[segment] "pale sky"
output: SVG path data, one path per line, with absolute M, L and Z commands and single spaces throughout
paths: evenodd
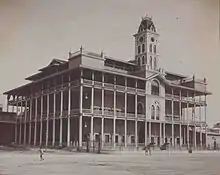
M 1 82 L 0 89 L 0 103 L 5 103 L 5 98 L 1 95 L 5 91 L 26 83 L 24 78 L 34 73 L 40 68 L 45 66 L 54 58 L 67 59 L 69 50 L 73 52 L 79 49 L 81 45 L 87 50 L 100 53 L 103 49 L 107 55 L 120 59 L 127 60 L 134 58 L 134 40 L 133 36 L 136 32 L 142 17 L 146 14 L 152 16 L 153 20 L 160 35 L 160 44 L 158 50 L 160 54 L 160 67 L 173 72 L 180 73 L 191 76 L 195 73 L 195 77 L 202 78 L 206 77 L 208 81 L 208 90 L 214 94 L 208 98 L 207 116 L 209 124 L 220 121 L 220 117 L 218 108 L 220 93 L 220 81 L 219 77 L 220 73 L 219 36 L 219 0 L 112 0 L 95 0 L 91 1 L 87 0 L 0 0 L 0 78 Z

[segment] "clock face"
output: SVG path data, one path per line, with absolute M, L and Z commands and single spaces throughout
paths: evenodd
M 142 38 L 141 36 L 139 39 L 139 42 L 143 42 L 144 40 L 143 36 Z

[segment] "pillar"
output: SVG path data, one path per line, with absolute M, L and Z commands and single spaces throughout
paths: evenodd
M 102 146 L 103 148 L 104 141 L 103 143 L 104 137 L 104 74 L 102 74 L 102 87 L 101 91 L 102 95 L 101 93 L 102 98 L 101 96 L 102 100 L 101 101 L 102 105 L 101 103 L 102 109 L 102 117 L 101 128 L 101 132 Z
M 29 119 L 30 119 L 29 122 L 30 120 L 29 125 L 29 146 L 31 143 L 31 137 L 32 133 L 31 135 L 32 131 L 32 128 L 31 130 L 32 124 L 32 98 L 30 98 L 30 105 L 29 114 L 30 112 Z
M 187 92 L 187 113 L 186 111 L 187 119 L 187 146 L 189 149 L 190 144 L 189 146 L 189 104 L 188 99 L 189 101 L 188 97 L 189 97 Z
M 71 109 L 71 90 L 70 83 L 69 83 L 68 90 L 68 109 L 67 124 L 67 145 L 69 148 L 70 144 L 70 123 Z M 69 77 L 69 82 L 70 82 L 70 75 Z
M 149 129 L 148 127 L 149 131 L 149 137 L 148 140 L 149 138 L 149 143 L 151 143 L 151 127 L 152 123 L 153 122 L 149 121 Z
M 164 139 L 163 143 L 165 143 L 166 133 L 166 122 L 164 120 L 163 127 L 163 141 Z
M 181 98 L 182 94 L 181 96 L 181 91 L 180 89 L 180 93 L 179 106 L 179 116 L 180 120 L 179 129 L 179 134 L 180 142 L 180 146 L 182 146 L 182 120 L 183 122 L 182 117 L 182 101 L 181 103 L 182 96 Z
M 94 118 L 94 72 L 92 72 L 92 86 L 93 84 L 91 91 L 91 113 L 92 113 L 90 125 L 91 125 L 90 128 L 90 136 L 91 146 L 93 146 L 94 132 L 94 124 L 93 126 Z M 102 137 L 101 135 L 101 139 L 102 141 Z
M 162 136 L 162 123 L 160 121 L 159 126 L 160 132 L 159 133 L 160 137 L 159 135 L 160 139 L 160 146 L 162 143 L 162 139 L 163 141 Z
M 103 148 L 104 142 L 104 117 L 102 117 L 101 120 L 101 142 L 102 140 L 101 145 Z
M 147 121 L 148 118 L 147 115 L 148 113 L 147 108 L 148 110 L 147 96 L 147 82 L 146 80 L 145 87 L 145 146 L 147 146 L 148 142 L 148 135 L 147 137 L 148 130 L 147 123 L 148 119 Z
M 63 88 L 61 91 L 61 97 L 60 106 L 61 104 L 60 109 L 60 131 L 59 144 L 61 147 L 62 143 L 62 139 L 63 125 L 63 118 L 62 120 L 63 114 Z M 63 86 L 63 83 L 62 84 Z
M 114 112 L 113 125 L 113 144 L 114 148 L 116 145 L 115 141 L 116 131 L 116 91 L 115 88 L 113 94 L 114 92 L 114 102 L 113 106 Z
M 7 112 L 9 112 L 9 105 L 10 95 L 7 95 Z
M 124 105 L 125 111 L 125 118 L 124 122 L 125 128 L 124 126 L 125 131 L 123 132 L 125 132 L 124 137 L 124 143 L 126 148 L 127 146 L 127 79 L 125 76 L 125 107 Z
M 172 115 L 172 146 L 175 146 L 175 141 L 174 128 L 174 107 L 173 94 L 173 88 L 172 91 L 172 99 L 171 103 Z
M 136 89 L 135 98 L 135 146 L 137 149 L 138 145 L 138 137 L 137 128 L 138 130 L 137 125 L 138 121 L 137 110 L 137 102 L 138 104 L 137 99 L 138 101 L 137 96 L 137 81 L 135 81 L 135 91 Z
M 206 104 L 207 100 L 206 93 L 205 95 L 205 106 L 204 111 L 205 109 L 204 113 L 205 111 L 205 149 L 207 146 L 207 102 Z
M 34 132 L 34 146 L 36 146 L 36 142 L 37 130 L 37 114 L 38 116 L 37 107 L 37 97 L 35 97 L 35 119 Z
M 53 96 L 54 94 L 54 102 L 53 100 L 54 104 L 53 103 L 54 107 L 53 118 L 53 128 L 52 141 L 52 146 L 55 146 L 55 136 L 56 132 L 55 134 L 56 126 L 55 124 L 56 120 L 56 92 L 54 92 Z
M 40 119 L 40 145 L 42 145 L 42 137 L 43 131 L 42 133 L 43 126 L 42 121 L 43 123 L 43 95 L 41 95 L 40 99 L 41 97 L 41 107 L 40 111 L 41 109 L 40 114 L 41 112 L 40 116 L 41 114 Z
M 80 103 L 79 107 L 80 105 L 80 109 L 79 124 L 79 148 L 83 147 L 82 146 L 82 116 L 83 118 L 82 113 L 83 98 L 83 85 L 82 87 L 83 81 L 82 83 L 83 79 L 81 77 L 81 79 L 80 82 L 81 80 L 80 87 L 80 101 L 79 99 Z M 81 70 L 81 74 L 82 76 L 82 72 Z
M 17 98 L 16 103 L 16 117 L 15 130 L 15 144 L 17 144 L 17 140 L 18 134 L 17 132 L 18 120 L 19 122 L 18 117 L 19 113 L 18 112 L 18 95 L 17 97 L 16 100 Z
M 49 111 L 50 113 L 49 108 L 50 104 L 49 103 L 49 99 L 50 97 L 48 93 L 47 95 L 47 111 L 46 124 L 46 134 L 45 132 L 46 136 L 46 147 L 48 146 L 48 142 L 49 128 Z
M 19 116 L 20 116 L 19 119 L 20 117 L 20 122 L 19 135 L 19 143 L 21 146 L 21 139 L 22 135 L 20 134 L 22 134 L 22 130 L 21 125 L 22 127 L 22 123 L 23 115 L 22 117 L 23 113 L 23 106 L 22 108 L 23 104 L 22 102 L 23 102 L 21 98 L 21 105 L 20 109 L 21 109 Z
M 195 91 L 194 93 L 194 106 L 193 108 L 194 114 L 193 113 L 194 118 L 193 116 L 194 128 L 194 147 L 196 150 L 197 146 L 196 139 L 197 141 L 196 132 L 196 106 L 195 95 Z
M 27 123 L 27 99 L 26 98 L 28 97 L 25 97 L 25 115 L 24 128 L 24 139 L 23 137 L 24 141 L 23 139 L 23 144 L 26 145 L 26 129 L 27 125 L 26 127 Z
M 199 103 L 200 101 L 199 110 L 199 115 L 200 129 L 200 148 L 202 148 L 202 121 L 201 116 L 202 118 L 201 114 L 202 116 L 201 111 L 201 97 L 199 97 Z

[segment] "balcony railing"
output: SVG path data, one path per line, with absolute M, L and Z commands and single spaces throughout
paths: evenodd
M 127 91 L 130 92 L 135 92 L 135 88 L 131 87 L 127 87 Z
M 145 119 L 146 118 L 145 114 L 137 114 L 137 117 L 140 118 Z
M 83 78 L 83 83 L 86 85 L 92 85 L 92 80 L 84 79 Z
M 104 87 L 108 89 L 113 89 L 114 88 L 114 84 L 106 83 L 104 83 Z
M 94 85 L 98 87 L 102 87 L 102 82 L 94 81 Z
M 125 91 L 125 86 L 117 85 L 116 84 L 116 89 L 120 91 Z
M 113 117 L 114 116 L 114 112 L 113 111 L 105 110 L 104 111 L 104 115 L 108 117 Z
M 98 109 L 94 109 L 93 111 L 95 115 L 102 115 L 102 110 Z
M 125 117 L 125 113 L 120 111 L 117 111 L 116 114 L 117 117 Z
M 127 118 L 135 118 L 135 114 L 133 113 L 127 113 Z
M 82 109 L 82 112 L 85 114 L 91 114 L 91 109 Z

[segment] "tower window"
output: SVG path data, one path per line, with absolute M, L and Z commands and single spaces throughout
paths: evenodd
M 154 68 L 156 71 L 157 67 L 157 61 L 155 57 L 154 59 Z
M 145 46 L 146 45 L 142 44 L 142 53 L 146 52 L 145 51 Z
M 152 57 L 150 55 L 150 67 L 152 70 Z
M 150 48 L 149 49 L 152 54 L 152 44 L 150 44 Z
M 153 104 L 151 107 L 151 119 L 154 120 L 155 118 L 155 108 Z
M 154 45 L 154 53 L 156 53 L 156 45 Z
M 160 109 L 158 105 L 156 108 L 156 120 L 159 120 L 160 118 Z
M 145 63 L 145 58 L 146 57 L 142 56 L 142 65 L 146 64 Z
M 140 54 L 141 50 L 141 46 L 138 46 L 138 54 Z
M 140 58 L 137 58 L 137 64 L 140 65 Z
M 151 84 L 151 94 L 154 95 L 159 95 L 159 83 L 157 81 L 153 80 Z

